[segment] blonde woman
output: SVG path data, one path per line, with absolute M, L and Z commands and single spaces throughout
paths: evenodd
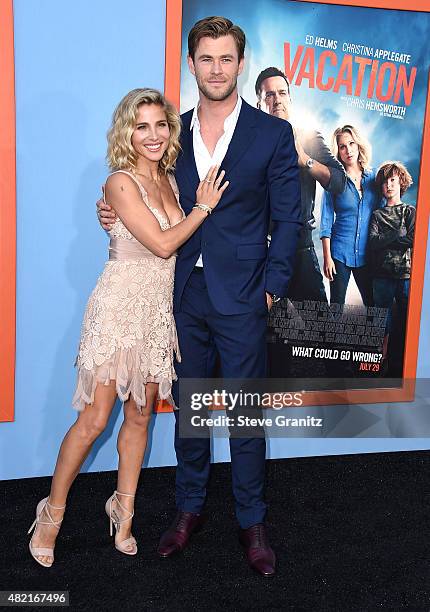
M 117 489 L 105 504 L 111 527 L 115 526 L 115 548 L 129 556 L 137 553 L 137 544 L 131 532 L 135 493 L 146 447 L 148 427 L 154 404 L 159 397 L 171 401 L 171 385 L 176 376 L 173 365 L 174 353 L 180 359 L 172 307 L 172 297 L 176 249 L 186 241 L 203 222 L 217 204 L 229 182 L 222 183 L 224 172 L 218 174 L 218 167 L 211 167 L 197 189 L 195 206 L 186 218 L 179 204 L 178 193 L 172 170 L 179 151 L 180 119 L 176 110 L 157 90 L 136 88 L 123 98 L 114 113 L 108 140 L 107 160 L 112 171 L 106 182 L 105 198 L 118 216 L 110 231 L 109 259 L 87 304 L 77 359 L 78 377 L 73 403 L 80 413 L 62 442 L 49 495 L 39 502 L 32 527 L 36 528 L 29 545 L 31 554 L 39 564 L 49 568 L 54 560 L 54 545 L 61 524 L 69 490 L 95 440 L 106 427 L 117 396 L 124 402 L 124 419 L 117 440 L 119 459 Z
M 375 172 L 370 168 L 371 154 L 371 146 L 355 127 L 348 125 L 335 129 L 332 139 L 332 151 L 345 168 L 347 179 L 343 192 L 337 195 L 324 191 L 322 203 L 320 237 L 323 241 L 324 274 L 330 282 L 330 303 L 344 304 L 351 272 L 354 277 L 364 305 L 368 306 L 373 304 L 372 289 L 372 279 L 366 261 L 366 254 L 370 217 L 379 204 L 380 199 L 375 184 Z

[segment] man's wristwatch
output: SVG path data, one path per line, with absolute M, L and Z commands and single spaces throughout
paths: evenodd
M 310 169 L 312 169 L 312 168 L 314 164 L 314 159 L 310 157 L 309 157 L 306 162 L 306 166 Z
M 281 297 L 280 297 L 275 294 L 270 294 L 272 299 L 272 302 L 275 303 L 279 302 L 281 299 Z

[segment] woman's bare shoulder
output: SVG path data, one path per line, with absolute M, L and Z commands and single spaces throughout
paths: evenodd
M 105 184 L 106 190 L 113 194 L 120 194 L 126 191 L 133 193 L 139 192 L 138 186 L 136 182 L 129 173 L 117 171 L 108 176 Z

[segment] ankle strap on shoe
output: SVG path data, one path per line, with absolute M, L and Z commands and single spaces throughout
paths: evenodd
M 115 490 L 113 496 L 112 494 L 111 503 L 111 509 L 112 507 L 112 502 L 114 499 L 119 506 L 124 512 L 128 513 L 129 516 L 125 517 L 126 518 L 119 519 L 115 522 L 120 523 L 121 523 L 131 519 L 134 515 L 134 511 L 135 510 L 131 511 L 122 504 L 118 498 L 118 495 L 122 495 L 128 497 L 134 498 L 135 496 L 136 495 L 121 493 Z
M 59 530 L 62 522 L 63 520 L 63 516 L 62 518 L 58 520 L 54 520 L 51 515 L 49 511 L 49 507 L 56 509 L 64 509 L 65 507 L 66 506 L 61 507 L 57 507 L 52 505 L 46 500 L 45 504 L 42 509 L 39 515 L 39 517 L 37 517 L 37 524 L 52 525 L 58 529 Z M 39 518 L 42 513 L 44 509 L 49 521 L 50 522 L 43 521 Z
M 46 504 L 47 505 L 51 508 L 61 510 L 61 509 L 65 509 L 66 507 L 66 505 L 60 507 L 52 505 L 47 499 Z

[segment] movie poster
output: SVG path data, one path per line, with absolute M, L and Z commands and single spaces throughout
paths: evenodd
M 430 58 L 430 13 L 274 0 L 256 0 L 251 4 L 244 0 L 187 0 L 182 7 L 182 45 L 180 99 L 181 113 L 191 109 L 197 102 L 197 89 L 186 63 L 187 33 L 196 21 L 208 15 L 224 15 L 242 27 L 247 36 L 246 67 L 239 80 L 239 92 L 247 102 L 293 124 L 301 174 L 303 227 L 289 297 L 273 305 L 268 322 L 268 353 L 271 378 L 303 378 L 303 389 L 312 389 L 316 378 L 345 378 L 357 380 L 357 389 L 374 380 L 401 380 L 404 375 L 405 345 L 409 312 L 418 305 L 410 303 L 410 276 L 414 271 L 414 251 L 420 247 L 414 241 L 415 221 Z M 402 196 L 396 199 L 390 186 L 396 174 Z M 377 172 L 382 165 L 389 173 L 378 183 Z M 401 162 L 390 169 L 388 162 Z

